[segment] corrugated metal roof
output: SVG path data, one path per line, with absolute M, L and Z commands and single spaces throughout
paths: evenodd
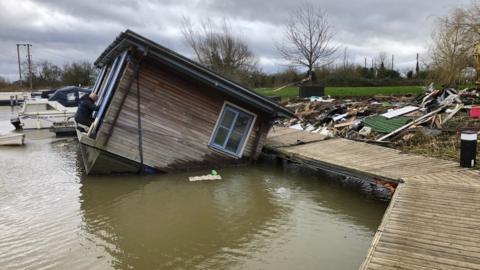
M 408 117 L 402 116 L 395 117 L 389 119 L 381 115 L 373 115 L 375 116 L 370 116 L 364 119 L 364 121 L 365 125 L 370 127 L 375 131 L 381 133 L 389 133 L 403 126 L 411 121 L 412 121 L 412 119 Z
M 131 46 L 148 51 L 147 57 L 150 57 L 193 78 L 203 82 L 233 97 L 241 100 L 263 111 L 278 117 L 293 117 L 293 112 L 277 103 L 257 93 L 253 90 L 243 86 L 220 75 L 193 61 L 134 32 L 129 29 L 119 35 L 113 43 L 108 46 L 95 62 L 96 67 L 100 67 L 112 61 L 120 52 Z

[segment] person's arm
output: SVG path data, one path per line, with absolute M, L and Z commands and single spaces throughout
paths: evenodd
M 94 102 L 90 100 L 87 103 L 86 101 L 86 105 L 89 110 L 94 111 L 98 111 L 98 110 L 100 106 L 96 106 Z

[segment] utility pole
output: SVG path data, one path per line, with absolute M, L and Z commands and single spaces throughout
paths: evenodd
M 416 63 L 416 71 L 415 69 L 416 73 L 417 74 L 418 74 L 420 70 L 419 65 L 419 55 L 417 52 Z
M 392 57 L 391 70 L 395 69 L 394 68 L 394 56 L 392 53 Z
M 365 69 L 367 69 L 367 58 L 365 56 Z
M 19 77 L 20 87 L 22 87 L 23 83 L 22 78 L 21 67 L 20 54 L 20 50 L 19 48 L 21 44 L 16 44 L 17 48 L 17 53 L 18 63 Z
M 22 46 L 26 46 L 27 48 L 27 60 L 29 72 L 30 89 L 33 90 L 33 85 L 32 68 L 32 64 L 30 50 L 31 44 L 16 44 L 17 46 L 17 53 L 19 69 L 19 75 L 21 86 L 22 84 L 21 63 L 20 60 L 20 51 L 19 47 Z
M 33 90 L 33 86 L 32 69 L 32 64 L 30 50 L 31 44 L 26 44 L 27 48 L 27 57 L 28 61 L 29 75 L 30 85 L 30 89 Z

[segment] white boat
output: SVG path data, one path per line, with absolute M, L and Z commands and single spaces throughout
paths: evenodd
M 54 90 L 44 92 L 46 98 L 34 98 L 25 100 L 17 118 L 11 119 L 11 123 L 18 129 L 41 129 L 50 128 L 53 126 L 60 126 L 73 127 L 75 124 L 74 117 L 81 98 L 85 95 L 89 94 L 91 90 L 73 86 L 69 86 Z
M 25 101 L 21 109 L 18 114 L 18 117 L 11 119 L 11 123 L 18 129 L 43 129 L 52 127 L 55 124 L 68 124 L 74 125 L 74 116 L 77 110 L 77 107 L 65 107 L 57 101 L 50 101 L 47 99 L 33 99 Z
M 23 145 L 24 143 L 25 138 L 25 134 L 19 133 L 11 133 L 13 134 L 8 134 L 0 135 L 0 145 L 7 146 L 19 145 Z
M 28 92 L 0 92 L 0 105 L 9 105 L 11 106 L 20 104 L 22 102 L 30 97 L 30 93 Z

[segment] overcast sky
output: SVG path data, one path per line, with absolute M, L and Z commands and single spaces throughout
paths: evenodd
M 126 29 L 130 29 L 184 55 L 191 56 L 191 52 L 184 42 L 180 29 L 183 16 L 187 17 L 194 23 L 207 18 L 218 20 L 228 18 L 234 30 L 250 47 L 260 60 L 263 71 L 270 72 L 285 68 L 274 45 L 282 40 L 282 25 L 288 17 L 289 12 L 299 2 L 290 0 L 98 0 L 0 0 L 0 75 L 10 80 L 18 80 L 18 71 L 16 49 L 16 43 L 33 43 L 33 61 L 48 60 L 59 65 L 73 61 L 82 60 L 93 61 L 120 32 Z M 414 66 L 416 53 L 426 54 L 430 40 L 431 32 L 436 17 L 447 14 L 452 8 L 468 5 L 472 0 L 318 0 L 312 2 L 321 6 L 327 13 L 336 33 L 335 41 L 348 49 L 350 58 L 355 62 L 363 63 L 366 56 L 369 60 L 380 52 L 385 52 L 389 55 L 394 54 L 396 67 L 401 70 Z M 21 51 L 24 58 L 27 52 Z

